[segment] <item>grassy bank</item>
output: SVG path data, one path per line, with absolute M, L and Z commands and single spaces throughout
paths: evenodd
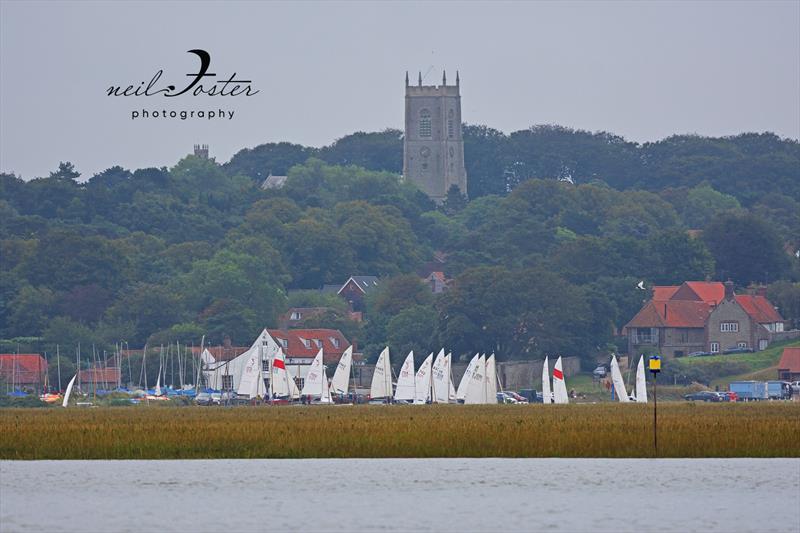
M 0 410 L 0 459 L 163 459 L 196 458 L 401 457 L 652 457 L 652 405 L 603 404 L 558 406 L 326 406 L 238 408 L 98 408 L 92 409 Z M 668 457 L 800 457 L 800 403 L 728 404 L 703 405 L 666 403 L 659 406 L 659 455 Z

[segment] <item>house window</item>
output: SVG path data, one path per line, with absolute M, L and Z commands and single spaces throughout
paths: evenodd
M 340 344 L 339 338 L 331 337 L 329 339 L 335 348 L 339 348 Z
M 266 359 L 262 359 L 262 372 L 265 373 L 269 373 L 269 361 Z
M 684 343 L 688 343 L 689 341 L 689 330 L 686 328 L 680 328 L 678 331 L 679 342 Z
M 431 137 L 432 133 L 431 115 L 430 110 L 424 109 L 420 111 L 419 132 L 420 137 Z
M 302 317 L 301 313 L 297 311 L 293 311 L 291 314 L 290 319 L 293 320 L 300 320 Z
M 775 331 L 778 332 L 783 332 L 784 330 L 784 323 L 782 322 L 776 322 L 775 325 Z
M 281 345 L 284 349 L 288 347 L 288 341 L 287 339 L 279 338 L 278 340 Z
M 759 351 L 764 350 L 768 347 L 768 340 L 766 339 L 760 339 L 758 345 L 758 347 Z
M 652 344 L 657 342 L 657 336 L 655 328 L 637 328 L 636 330 L 635 343 L 640 344 Z
M 739 326 L 738 322 L 720 322 L 720 332 L 739 332 Z
M 310 340 L 301 338 L 302 341 L 306 349 L 311 347 L 311 342 Z
M 233 376 L 231 375 L 223 375 L 222 378 L 222 390 L 225 391 L 229 391 L 233 390 Z
M 717 342 L 711 342 L 710 345 L 710 352 L 713 353 L 718 353 L 719 351 L 719 343 Z
M 322 348 L 322 340 L 318 339 L 314 339 L 314 342 L 317 348 Z
M 737 347 L 742 349 L 746 349 L 747 347 L 747 342 L 738 342 Z

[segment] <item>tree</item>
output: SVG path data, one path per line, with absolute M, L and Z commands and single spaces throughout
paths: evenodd
M 393 354 L 402 354 L 402 357 L 395 357 L 395 363 L 399 365 L 409 351 L 414 350 L 415 354 L 415 364 L 420 364 L 434 345 L 437 314 L 435 310 L 430 307 L 417 305 L 404 310 L 389 320 L 386 330 L 388 343 Z
M 653 283 L 660 285 L 677 285 L 690 280 L 703 280 L 712 275 L 714 271 L 714 261 L 705 244 L 702 240 L 691 237 L 684 231 L 674 229 L 661 232 L 653 237 L 649 243 L 650 251 L 656 271 L 641 275 L 651 279 Z
M 788 267 L 788 260 L 775 230 L 760 218 L 750 214 L 722 213 L 713 219 L 703 233 L 703 239 L 715 259 L 717 279 L 731 279 L 738 284 L 745 286 L 754 282 L 763 283 L 779 280 Z
M 406 309 L 417 306 L 429 307 L 433 302 L 433 296 L 429 288 L 414 274 L 404 274 L 383 280 L 378 289 L 368 295 L 367 299 L 369 315 L 376 313 L 390 316 L 394 316 Z

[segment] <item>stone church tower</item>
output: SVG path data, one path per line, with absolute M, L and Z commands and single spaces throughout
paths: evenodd
M 441 86 L 423 86 L 420 73 L 417 86 L 410 86 L 407 72 L 406 75 L 404 157 L 403 174 L 406 179 L 416 184 L 421 190 L 438 203 L 443 201 L 452 185 L 456 185 L 465 196 L 467 192 L 467 178 L 464 163 L 464 151 L 462 134 L 459 77 L 457 72 L 455 85 L 447 85 L 444 72 Z

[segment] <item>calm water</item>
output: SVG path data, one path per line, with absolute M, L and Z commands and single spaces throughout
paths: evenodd
M 378 459 L 322 460 L 81 461 L 0 462 L 0 531 L 53 531 L 216 532 L 280 530 L 327 531 L 586 531 L 767 531 L 800 532 L 800 459 L 663 460 L 539 459 Z

